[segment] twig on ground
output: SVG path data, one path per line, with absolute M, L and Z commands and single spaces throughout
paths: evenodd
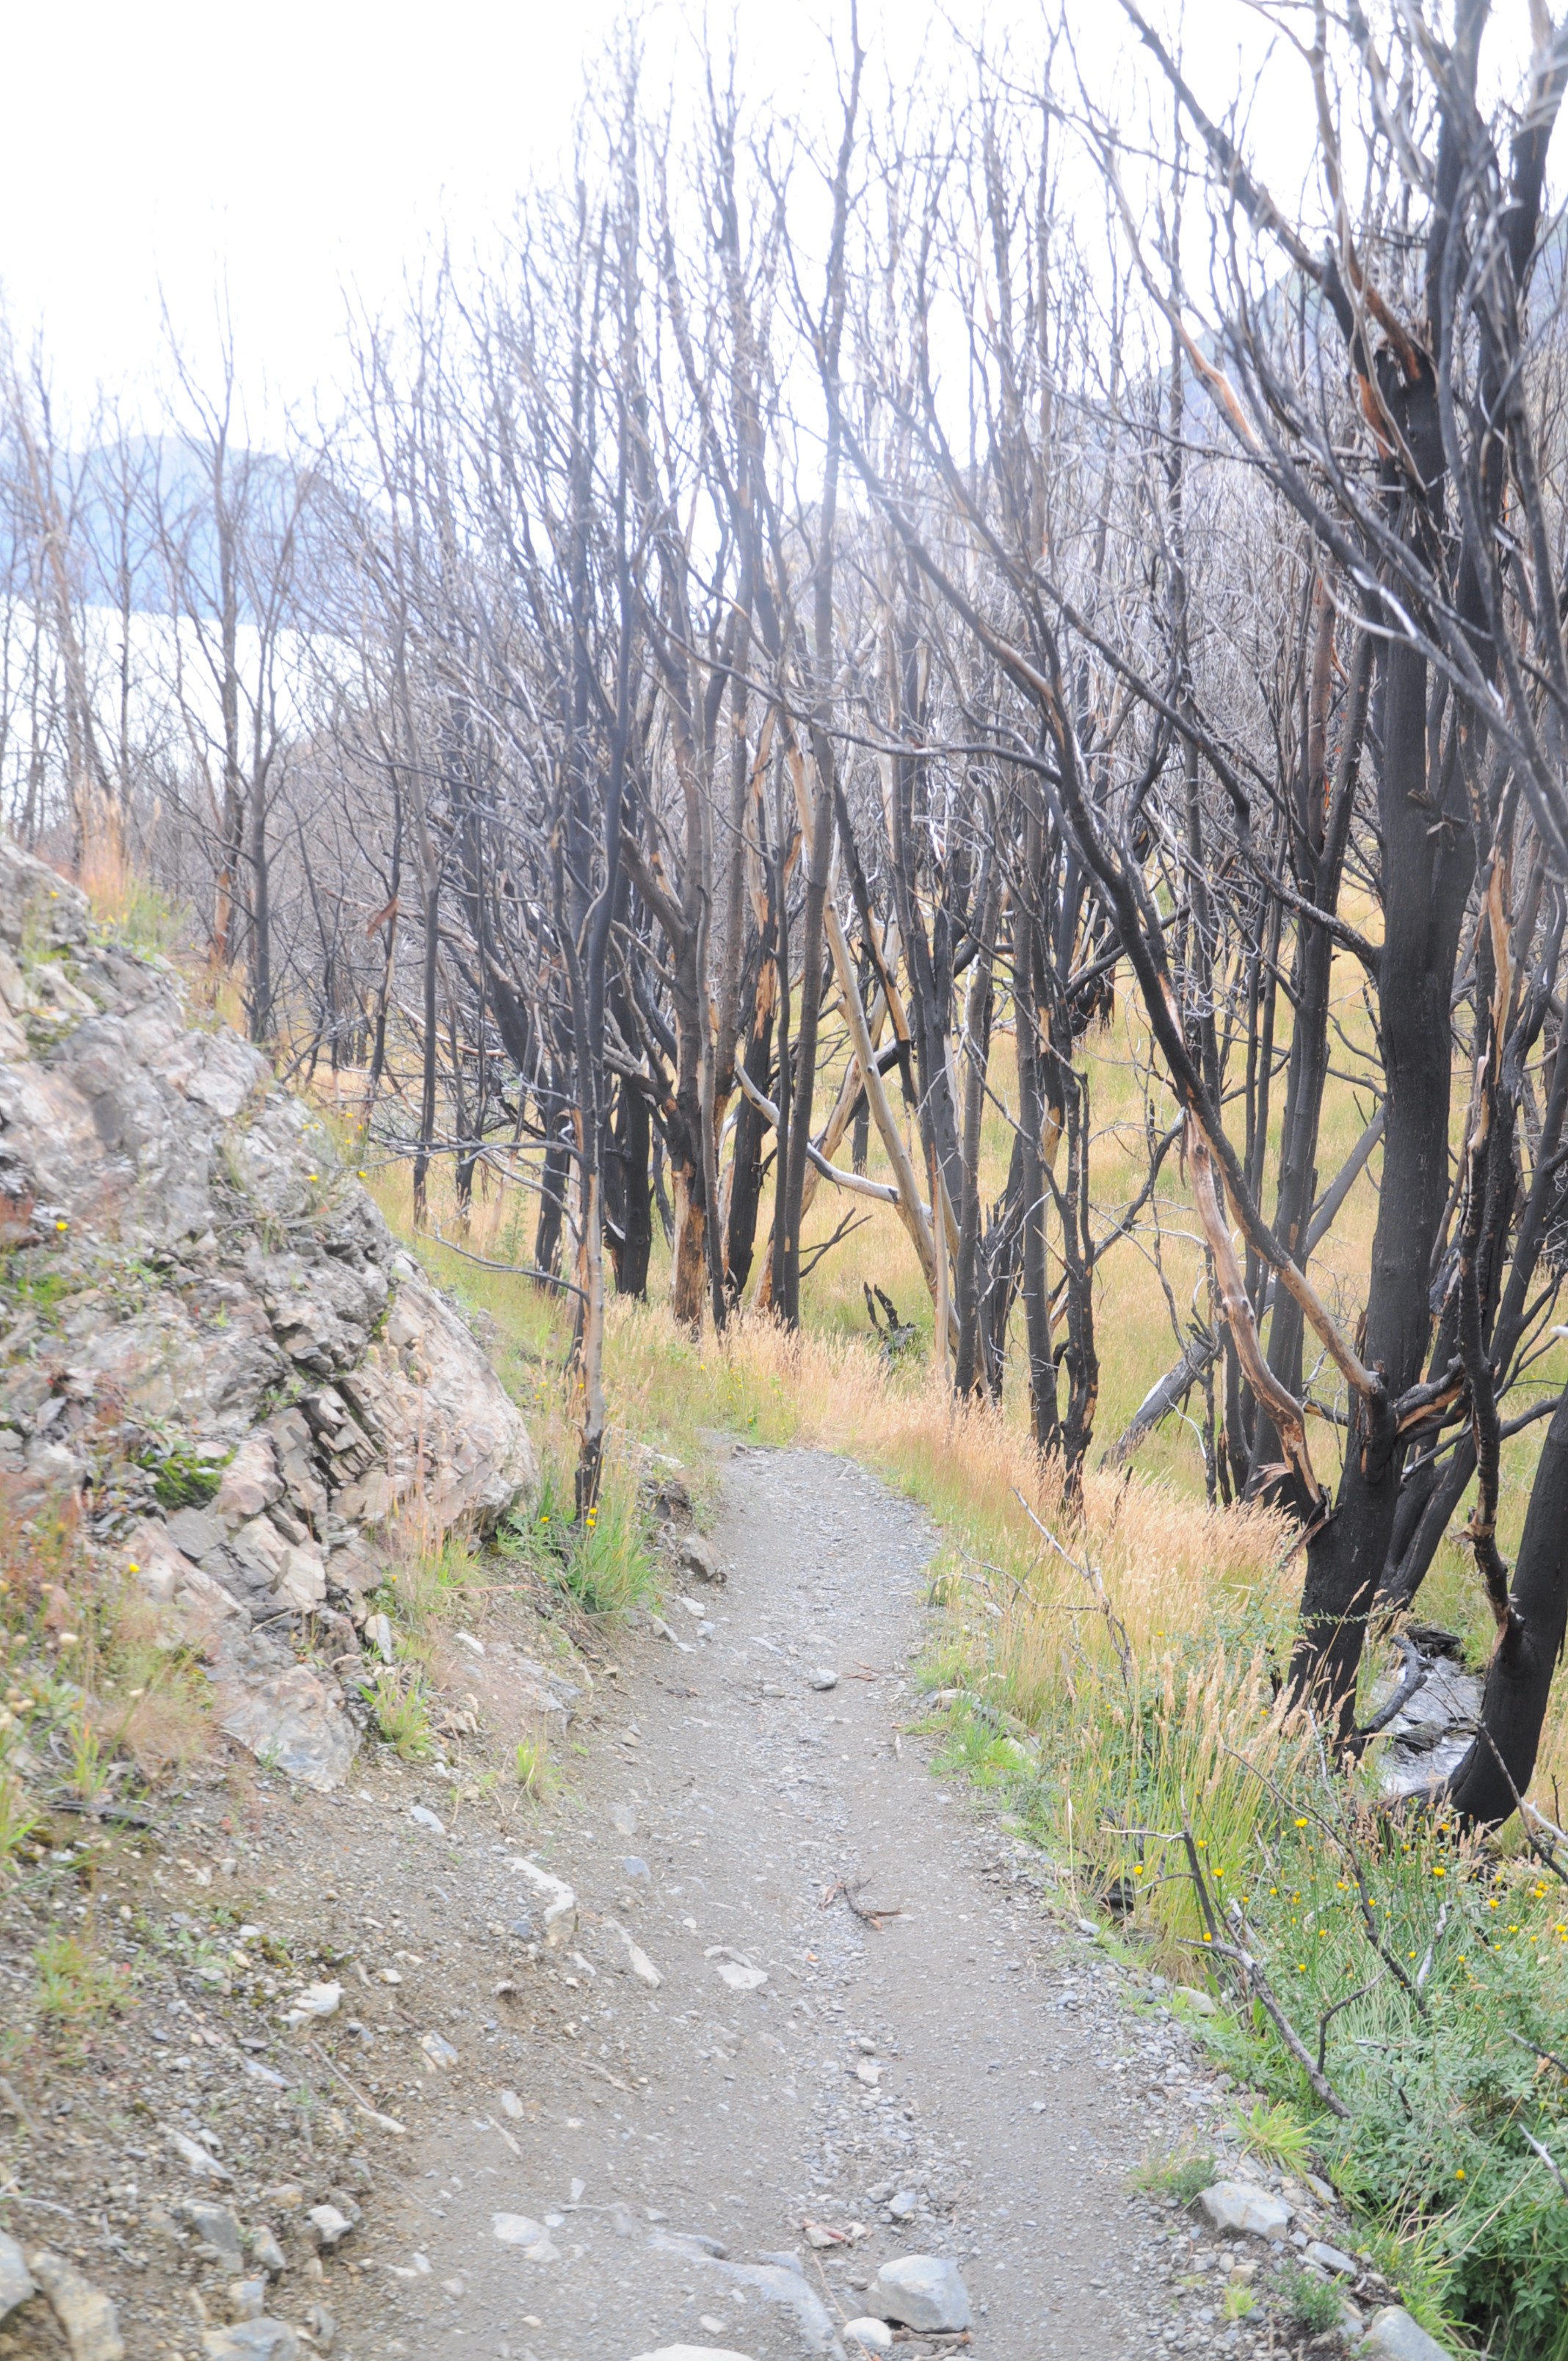
M 1180 1834 L 1207 1931 L 1201 1938 L 1183 1938 L 1207 1957 L 1216 1955 L 1228 1960 L 1245 1999 L 1256 1998 L 1263 2005 L 1288 2049 L 1306 2074 L 1316 2095 L 1338 2117 L 1348 2120 L 1350 2112 L 1294 2029 L 1271 1988 L 1262 1962 L 1243 1942 L 1228 1943 L 1220 1938 L 1220 1923 L 1211 1900 L 1190 1828 L 1185 1822 Z
M 819 1906 L 826 1909 L 839 1896 L 843 1897 L 857 1918 L 880 1931 L 887 1920 L 905 1915 L 901 1906 L 877 1907 L 863 1904 L 857 1898 L 870 1880 L 862 1877 L 852 1880 L 840 1879 L 825 1888 L 821 1895 Z
M 1422 1990 L 1434 1960 L 1436 1949 L 1445 1930 L 1448 1922 L 1449 1905 L 1446 1898 L 1440 1908 L 1438 1918 L 1423 1958 L 1418 1969 L 1415 1982 L 1418 1992 Z
M 1260 1961 L 1244 1948 L 1208 1938 L 1182 1938 L 1207 1957 L 1216 1954 L 1231 1962 L 1245 1996 L 1255 1996 L 1263 2005 L 1288 2049 L 1305 2073 L 1316 2095 L 1330 2111 L 1342 2120 L 1349 2120 L 1350 2110 L 1312 2059 L 1273 1992 Z
M 628 2095 L 636 2096 L 630 2085 L 608 2069 L 588 2058 L 578 2060 L 586 2070 L 605 2080 L 619 2091 Z
M 321 2045 L 313 2041 L 307 2045 L 347 2092 L 356 2109 L 379 2127 L 400 2136 L 405 2135 L 406 2127 L 395 2119 L 379 2112 L 364 2098 Z

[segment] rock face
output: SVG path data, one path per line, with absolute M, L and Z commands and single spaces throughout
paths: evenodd
M 76 1494 L 93 1543 L 204 1637 L 225 1730 L 310 1784 L 337 1784 L 354 1753 L 339 1685 L 297 1660 L 295 1641 L 326 1635 L 340 1656 L 392 1554 L 434 1545 L 454 1525 L 485 1532 L 536 1479 L 535 1459 L 522 1422 L 470 1332 L 399 1246 L 313 1112 L 277 1086 L 261 1054 L 226 1030 L 192 1027 L 171 969 L 94 940 L 82 894 L 0 837 L 0 1257 L 25 1257 L 31 1304 L 0 1334 L 0 1481 L 8 1514 L 25 1518 L 55 1495 Z

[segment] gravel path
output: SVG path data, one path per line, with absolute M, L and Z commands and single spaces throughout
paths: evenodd
M 674 1604 L 683 1646 L 650 1638 L 620 1683 L 623 1703 L 539 1826 L 533 1856 L 575 1889 L 576 1932 L 503 1977 L 463 2048 L 399 2187 L 384 2182 L 341 2325 L 355 2354 L 483 2354 L 506 2361 L 626 2361 L 669 2344 L 715 2347 L 765 2361 L 828 2350 L 880 2263 L 907 2252 L 955 2258 L 975 2307 L 971 2351 L 983 2361 L 1128 2361 L 1155 2350 L 1251 2351 L 1253 2333 L 1223 2326 L 1210 2286 L 1233 2256 L 1195 2239 L 1186 2218 L 1130 2187 L 1138 2161 L 1178 2145 L 1220 2100 L 1166 2011 L 1129 2012 L 1120 1973 L 1044 1896 L 1037 1862 L 927 1767 L 929 1749 L 906 1735 L 930 1530 L 856 1466 L 821 1454 L 734 1449 L 717 1540 L 729 1584 L 702 1595 L 712 1634 Z M 501 1926 L 541 1905 L 504 1848 L 471 1845 L 438 1888 L 455 1916 Z M 779 2302 L 767 2257 L 797 2254 L 817 2304 Z M 866 2235 L 814 2253 L 805 2223 Z M 498 2238 L 498 2215 L 532 2224 Z

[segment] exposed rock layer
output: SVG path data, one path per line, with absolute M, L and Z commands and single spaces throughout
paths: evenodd
M 203 1630 L 219 1688 L 219 1721 L 231 1736 L 318 1785 L 337 1784 L 353 1756 L 353 1737 L 336 1685 L 297 1658 L 302 1633 L 334 1635 L 346 1650 L 393 1548 L 432 1548 L 455 1525 L 487 1532 L 535 1481 L 535 1459 L 522 1422 L 468 1328 L 401 1250 L 317 1115 L 276 1084 L 265 1058 L 226 1028 L 190 1024 L 178 979 L 168 964 L 95 940 L 84 897 L 43 864 L 0 838 L 0 1275 L 25 1280 L 14 1316 L 0 1312 L 0 1475 L 12 1517 L 27 1517 L 60 1493 L 80 1496 L 93 1538 L 158 1600 Z

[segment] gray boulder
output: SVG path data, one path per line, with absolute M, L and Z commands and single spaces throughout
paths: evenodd
M 724 1584 L 726 1574 L 715 1544 L 707 1535 L 691 1531 L 680 1537 L 677 1546 L 677 1557 L 683 1568 L 700 1581 L 710 1584 Z
M 20 2305 L 30 2300 L 37 2290 L 32 2277 L 27 2269 L 22 2248 L 16 2239 L 4 2232 L 0 2232 L 0 2323 Z
M 1369 2361 L 1452 2361 L 1448 2350 L 1437 2343 L 1402 2306 L 1387 2306 L 1375 2314 L 1368 2326 L 1366 2336 L 1356 2351 Z
M 866 2307 L 868 2313 L 926 2333 L 957 2333 L 970 2328 L 971 2318 L 970 2298 L 957 2266 L 948 2259 L 918 2256 L 903 2257 L 883 2266 L 867 2290 Z
M 1198 2200 L 1199 2207 L 1211 2227 L 1224 2235 L 1245 2234 L 1273 2241 L 1286 2237 L 1293 2211 L 1282 2197 L 1248 2181 L 1219 2181 L 1201 2192 Z
M 324 1793 L 341 1785 L 347 1776 L 357 1747 L 357 1735 L 343 1706 L 341 1692 L 308 1665 L 297 1664 L 280 1673 L 227 1673 L 214 1683 L 219 1729 L 294 1783 Z
M 236 2278 L 244 2268 L 243 2235 L 233 2207 L 207 2201 L 187 2201 L 177 2209 L 179 2214 L 196 2234 L 210 2256 L 223 2264 Z
M 126 2347 L 118 2329 L 116 2310 L 112 2301 L 65 2259 L 50 2250 L 39 2248 L 27 2258 L 33 2278 L 45 2294 L 67 2338 L 72 2361 L 124 2361 Z

